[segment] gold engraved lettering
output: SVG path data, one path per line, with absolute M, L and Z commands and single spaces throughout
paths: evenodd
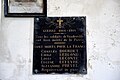
M 43 48 L 42 44 L 41 46 L 34 46 L 34 48 Z
M 70 53 L 77 51 L 73 49 L 74 50 L 68 49 L 64 49 L 66 50 L 60 49 L 60 51 L 59 49 L 60 53 L 65 52 L 72 52 Z
M 73 45 L 73 48 L 83 48 L 85 46 L 81 45 Z
M 62 57 L 62 56 L 58 58 L 61 60 L 78 60 L 78 58 L 76 57 Z
M 41 57 L 41 60 L 51 60 L 51 58 L 50 58 L 46 57 L 48 58 L 44 57 Z M 43 63 L 43 62 L 42 61 L 42 63 Z
M 61 64 L 71 64 L 76 63 L 77 65 L 78 61 L 76 61 L 70 60 L 71 61 L 67 60 L 68 61 L 63 60 L 65 61 L 61 60 L 58 62 Z
M 57 45 L 57 48 L 65 48 L 65 45 Z
M 41 54 L 41 56 L 48 56 L 48 57 L 52 55 L 50 54 Z M 53 51 L 52 50 L 52 52 L 53 52 Z
M 65 44 L 65 42 L 54 42 L 54 44 Z
M 69 38 L 82 38 L 84 36 L 82 35 L 66 35 L 68 39 Z
M 50 39 L 43 39 L 43 41 L 50 41 Z
M 42 53 L 53 53 L 57 53 L 57 50 L 41 50 Z M 44 55 L 45 55 L 46 54 L 44 54 Z
M 66 32 L 66 30 L 58 30 L 58 32 L 63 33 L 61 32 Z
M 62 39 L 52 39 L 52 41 L 62 41 Z
M 78 56 L 78 53 L 59 53 L 61 57 L 62 56 Z
M 54 61 L 42 61 L 42 64 L 54 64 Z
M 62 38 L 62 36 L 58 35 L 54 35 L 50 36 L 50 38 Z
M 48 45 L 44 46 L 44 48 L 56 48 L 56 46 L 54 45 Z
M 52 30 L 46 29 L 48 30 L 43 30 L 43 32 L 55 32 L 57 30 Z
M 77 71 L 79 70 L 77 69 L 70 69 L 70 72 Z
M 56 64 L 52 65 L 51 64 L 49 65 L 41 65 L 41 67 L 48 68 L 46 67 L 50 68 L 49 67 L 53 68 L 57 67 L 55 68 L 60 68 L 60 65 L 54 65 Z
M 78 67 L 78 65 L 76 64 L 62 64 L 62 67 Z
M 42 68 L 41 71 L 47 71 L 45 72 L 54 71 L 52 72 L 57 71 L 62 71 L 64 69 L 46 69 Z

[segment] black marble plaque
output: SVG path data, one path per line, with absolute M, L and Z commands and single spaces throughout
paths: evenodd
M 87 72 L 87 67 L 86 62 L 87 64 L 86 45 L 86 17 L 36 17 L 34 23 L 34 44 L 33 49 L 34 47 L 33 54 L 33 74 L 46 74 L 53 73 L 60 74 L 64 73 L 77 74 L 86 74 Z

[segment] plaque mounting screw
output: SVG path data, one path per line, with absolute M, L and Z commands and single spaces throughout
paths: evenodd
M 75 18 L 72 19 L 75 20 Z
M 35 69 L 35 73 L 38 73 L 38 71 L 39 70 Z
M 39 18 L 36 18 L 37 21 L 39 21 Z

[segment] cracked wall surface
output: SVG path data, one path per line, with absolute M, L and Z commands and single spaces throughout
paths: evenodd
M 1 0 L 0 11 L 1 16 L 0 17 L 0 46 L 0 80 L 120 80 L 120 0 L 49 0 L 47 1 L 48 5 L 47 9 L 49 18 L 50 17 L 57 16 L 86 16 L 87 20 L 87 56 L 88 74 L 86 75 L 82 75 L 78 74 L 74 75 L 32 75 L 32 68 L 33 42 L 33 35 L 34 19 L 32 18 L 12 18 L 14 17 L 9 18 L 5 18 L 3 15 L 3 6 L 3 0 Z

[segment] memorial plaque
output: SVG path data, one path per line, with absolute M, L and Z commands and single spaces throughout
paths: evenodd
M 35 18 L 34 27 L 34 44 L 33 49 L 34 47 L 33 54 L 33 74 L 48 74 L 52 73 L 61 74 L 65 73 L 72 74 L 86 74 L 87 72 L 87 67 L 86 62 L 87 64 L 86 45 L 86 17 L 41 17 L 37 17 Z
M 4 0 L 4 2 L 5 6 L 4 4 L 5 9 L 4 7 L 5 11 L 5 16 L 8 17 L 27 17 L 42 16 L 46 16 L 47 14 L 47 1 L 45 0 Z

